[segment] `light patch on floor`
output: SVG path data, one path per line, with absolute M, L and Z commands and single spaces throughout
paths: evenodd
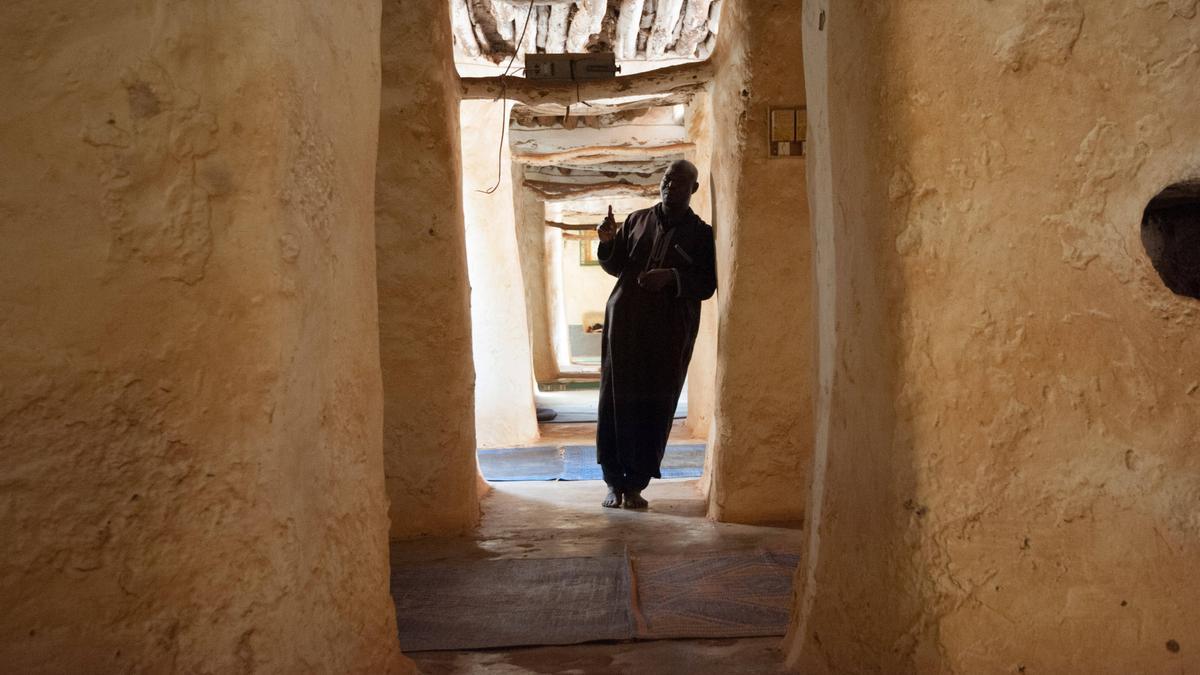
M 552 422 L 557 423 L 596 422 L 599 397 L 599 389 L 571 389 L 563 391 L 539 391 L 535 394 L 536 406 L 540 408 L 549 408 L 557 411 L 558 417 Z M 681 394 L 675 413 L 676 420 L 686 418 L 688 414 L 688 403 L 686 385 Z

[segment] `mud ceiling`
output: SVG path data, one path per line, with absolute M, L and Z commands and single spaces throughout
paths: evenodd
M 456 60 L 498 63 L 513 55 L 528 53 L 579 53 L 587 51 L 612 51 L 622 60 L 705 58 L 712 51 L 722 0 L 536 0 L 531 4 L 525 0 L 450 0 Z

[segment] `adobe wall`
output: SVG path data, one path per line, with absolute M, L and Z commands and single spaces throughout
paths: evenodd
M 528 443 L 539 437 L 534 404 L 534 380 L 528 319 L 518 241 L 512 182 L 512 164 L 507 134 L 501 143 L 501 124 L 506 122 L 513 102 L 469 100 L 460 103 L 461 134 L 472 142 L 462 144 L 463 184 L 462 188 L 471 296 L 471 320 L 474 361 L 476 365 L 475 392 L 476 439 L 479 447 L 500 447 Z
M 713 133 L 712 166 L 716 198 L 715 215 L 719 286 L 718 351 L 715 400 L 716 436 L 713 440 L 709 516 L 722 521 L 753 522 L 800 520 L 803 516 L 812 434 L 812 365 L 814 348 L 811 259 L 803 159 L 768 159 L 767 112 L 770 105 L 804 105 L 803 61 L 799 26 L 800 4 L 792 1 L 752 2 L 745 0 L 725 2 L 717 51 L 717 74 L 712 86 Z
M 514 202 L 517 234 L 525 304 L 527 311 L 527 329 L 529 334 L 533 372 L 537 382 L 553 382 L 560 376 L 554 348 L 550 304 L 547 294 L 548 280 L 546 245 L 547 232 L 545 205 L 532 190 L 523 187 L 524 167 L 515 163 L 512 167 L 514 186 Z
M 805 42 L 814 135 L 828 146 L 812 152 L 819 288 L 820 364 L 816 462 L 796 624 L 789 640 L 793 662 L 805 672 L 845 671 L 1060 672 L 1163 672 L 1200 668 L 1200 596 L 1194 564 L 1200 557 L 1197 367 L 1200 322 L 1197 301 L 1173 295 L 1155 274 L 1139 240 L 1142 210 L 1160 188 L 1200 172 L 1200 51 L 1196 2 L 1111 3 L 1053 0 L 977 5 L 948 0 L 889 4 L 819 0 L 805 10 Z
M 382 53 L 383 84 L 375 202 L 381 354 L 384 389 L 384 450 L 393 538 L 464 531 L 479 521 L 476 465 L 470 299 L 461 190 L 462 180 L 458 114 L 459 96 L 449 36 L 449 4 L 428 0 L 417 3 L 384 3 Z
M 581 246 L 587 246 L 588 242 L 579 240 L 565 240 L 562 253 L 563 262 L 564 302 L 568 325 L 581 324 L 583 316 L 586 312 L 599 313 L 603 318 L 608 298 L 615 284 L 616 279 L 607 273 L 598 265 L 581 265 Z
M 98 4 L 58 0 L 13 0 L 0 17 L 0 88 L 7 93 L 0 133 L 0 478 L 0 663 L 13 672 L 396 672 L 407 669 L 398 649 L 388 576 L 372 201 L 379 106 L 379 2 L 358 0 L 327 6 L 228 1 L 218 13 L 191 3 Z
M 688 407 L 687 426 L 693 438 L 709 438 L 714 418 L 718 319 L 718 293 L 711 298 L 702 303 L 700 325 L 688 373 L 687 387 Z M 686 120 L 687 132 L 694 145 L 687 157 L 698 168 L 700 188 L 693 196 L 691 206 L 694 212 L 714 228 L 719 227 L 713 216 L 712 172 L 711 161 L 713 147 L 711 97 L 707 93 L 695 97 L 688 106 Z M 711 473 L 712 452 L 705 452 L 705 471 L 700 482 L 703 491 L 707 496 Z

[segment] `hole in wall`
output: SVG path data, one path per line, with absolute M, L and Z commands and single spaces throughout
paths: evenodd
M 1155 269 L 1166 286 L 1173 292 L 1179 295 L 1200 299 L 1200 178 L 1171 184 L 1150 200 L 1143 213 L 1141 232 L 1142 243 Z

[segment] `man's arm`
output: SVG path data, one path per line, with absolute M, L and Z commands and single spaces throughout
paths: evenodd
M 623 271 L 627 260 L 626 226 L 617 227 L 611 206 L 608 207 L 608 214 L 597 230 L 600 241 L 597 254 L 600 263 L 603 269 L 612 276 L 619 277 Z
M 677 297 L 703 301 L 709 299 L 715 292 L 717 283 L 715 257 L 715 245 L 710 228 L 705 227 L 705 235 L 693 265 L 686 269 L 674 269 L 676 292 Z

